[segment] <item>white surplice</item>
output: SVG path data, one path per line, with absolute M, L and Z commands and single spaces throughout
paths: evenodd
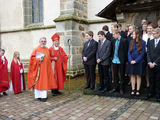
M 35 98 L 47 98 L 47 90 L 40 90 L 34 89 Z

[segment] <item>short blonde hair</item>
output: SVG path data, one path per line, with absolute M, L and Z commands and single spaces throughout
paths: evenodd
M 121 34 L 121 31 L 119 30 L 113 30 L 113 33 L 117 34 Z
M 160 34 L 160 28 L 157 28 L 153 30 L 153 32 L 158 33 Z
M 134 31 L 137 27 L 134 25 L 129 25 L 129 27 L 133 27 Z
M 15 51 L 13 55 L 13 58 L 16 63 L 18 59 L 17 58 L 17 54 L 21 54 L 17 51 Z

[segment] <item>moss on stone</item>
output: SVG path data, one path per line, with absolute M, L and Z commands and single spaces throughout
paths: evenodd
M 96 95 L 96 92 L 92 90 L 88 89 L 83 89 L 83 94 L 86 95 Z
M 55 19 L 54 22 L 59 22 L 63 21 L 72 20 L 78 22 L 82 24 L 90 24 L 103 23 L 112 22 L 112 21 L 107 19 L 97 20 L 89 20 L 82 18 L 80 18 L 72 14 L 73 15 L 62 15 Z
M 87 19 L 76 17 L 78 16 L 72 15 L 62 15 L 60 16 L 53 21 L 55 22 L 59 22 L 68 20 L 72 20 L 78 22 L 82 24 L 88 24 L 88 23 Z
M 111 20 L 107 19 L 104 19 L 100 20 L 88 20 L 89 25 L 90 24 L 102 23 L 113 22 Z

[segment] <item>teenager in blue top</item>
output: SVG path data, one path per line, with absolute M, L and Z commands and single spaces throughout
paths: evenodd
M 132 33 L 132 37 L 133 39 L 130 43 L 128 53 L 128 59 L 127 74 L 131 75 L 130 76 L 132 89 L 131 95 L 135 95 L 136 94 L 137 96 L 140 95 L 140 91 L 138 90 L 140 90 L 141 82 L 141 76 L 145 75 L 145 69 L 144 58 L 146 46 L 146 42 L 142 40 L 142 36 L 140 31 L 137 29 Z M 137 87 L 135 86 L 136 84 L 137 82 Z M 136 87 L 136 92 L 135 90 Z

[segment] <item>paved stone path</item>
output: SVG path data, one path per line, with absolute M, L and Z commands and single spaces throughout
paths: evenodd
M 160 103 L 144 101 L 137 100 L 131 99 L 117 98 L 107 97 L 103 97 L 87 95 L 83 95 L 79 92 L 73 93 L 69 95 L 67 93 L 63 93 L 65 94 L 54 97 L 52 96 L 50 92 L 48 92 L 48 98 L 47 102 L 41 102 L 37 100 L 34 99 L 33 93 L 29 91 L 26 91 L 22 93 L 17 95 L 13 95 L 10 92 L 8 96 L 4 96 L 0 98 L 0 120 L 116 120 L 151 120 L 159 120 L 160 118 Z

